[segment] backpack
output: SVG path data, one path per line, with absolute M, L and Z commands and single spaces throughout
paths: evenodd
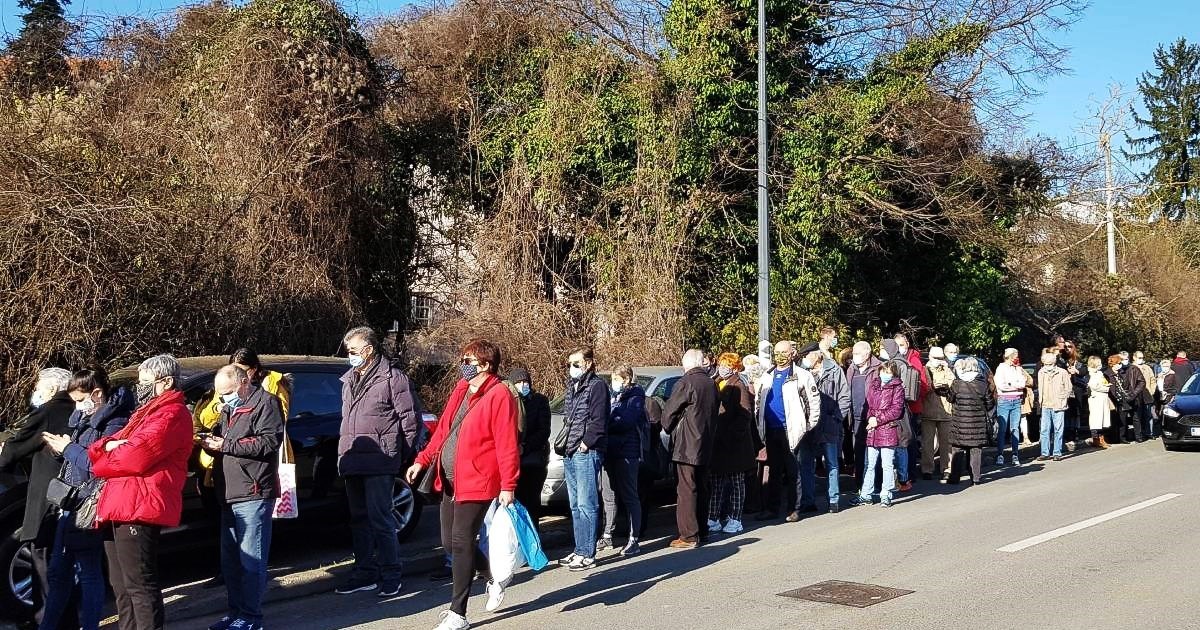
M 909 365 L 906 359 L 894 359 L 893 364 L 898 367 L 899 373 L 898 375 L 904 388 L 905 400 L 908 402 L 917 402 L 920 398 L 920 373 L 915 369 Z

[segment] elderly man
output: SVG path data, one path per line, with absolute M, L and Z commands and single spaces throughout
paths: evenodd
M 277 497 L 278 452 L 284 436 L 284 421 L 280 400 L 261 387 L 254 387 L 245 369 L 229 364 L 217 371 L 213 389 L 223 405 L 213 434 L 203 438 L 202 447 L 217 458 L 215 479 L 218 496 L 222 498 L 220 541 L 221 564 L 228 595 L 228 615 L 211 626 L 210 630 L 261 630 L 263 616 L 261 604 L 267 581 L 267 558 L 270 546 L 274 501 Z
M 67 391 L 71 376 L 69 371 L 59 368 L 49 368 L 40 371 L 30 401 L 32 410 L 1 433 L 0 437 L 4 442 L 0 455 L 0 470 L 11 471 L 19 462 L 29 466 L 28 488 L 21 533 L 21 542 L 32 542 L 35 579 L 33 583 L 34 615 L 36 621 L 41 622 L 47 591 L 47 567 L 56 527 L 46 495 L 49 482 L 59 471 L 61 464 L 44 444 L 42 433 L 47 432 L 57 435 L 69 433 L 68 422 L 75 409 L 75 403 Z
M 342 417 L 338 448 L 338 468 L 345 481 L 355 561 L 351 576 L 335 592 L 342 594 L 377 590 L 380 597 L 394 596 L 400 592 L 401 568 L 396 533 L 398 526 L 393 511 L 392 500 L 395 477 L 401 471 L 403 463 L 414 454 L 419 427 L 416 399 L 408 377 L 386 357 L 378 336 L 370 327 L 358 327 L 349 331 L 343 338 L 351 368 L 342 378 Z
M 663 411 L 663 429 L 673 437 L 672 460 L 676 465 L 678 479 L 677 490 L 677 523 L 679 536 L 669 544 L 675 549 L 694 549 L 699 545 L 701 534 L 700 524 L 708 521 L 699 510 L 707 510 L 709 502 L 705 468 L 709 463 L 713 446 L 711 439 L 715 431 L 719 408 L 717 387 L 705 368 L 703 351 L 691 349 L 683 354 L 682 363 L 685 373 L 676 385 Z
M 821 350 L 813 350 L 802 358 L 801 366 L 813 375 L 820 398 L 820 413 L 818 423 L 802 437 L 799 446 L 799 471 L 801 483 L 800 506 L 787 520 L 799 520 L 800 515 L 806 512 L 816 512 L 815 490 L 816 484 L 815 461 L 823 456 L 826 463 L 828 511 L 833 514 L 839 511 L 839 450 L 841 446 L 844 422 L 850 413 L 850 389 L 841 367 Z
M 771 520 L 778 517 L 780 495 L 784 494 L 790 523 L 799 519 L 798 488 L 799 457 L 798 448 L 805 433 L 819 424 L 822 402 L 812 373 L 796 363 L 796 345 L 790 341 L 781 341 L 774 347 L 773 368 L 761 376 L 755 386 L 755 407 L 759 434 L 764 436 L 769 474 L 764 510 L 758 520 Z

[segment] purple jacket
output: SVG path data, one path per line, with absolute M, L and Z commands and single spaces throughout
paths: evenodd
M 342 418 L 340 427 L 338 449 L 338 466 L 341 476 L 398 474 L 406 456 L 414 451 L 420 420 L 411 383 L 403 372 L 381 356 L 360 378 L 352 368 L 342 378 Z
M 886 385 L 878 378 L 874 378 L 868 382 L 866 418 L 875 417 L 879 423 L 874 430 L 868 432 L 866 446 L 878 448 L 893 448 L 899 444 L 899 438 L 897 421 L 903 416 L 905 409 L 905 399 L 904 390 L 899 378 L 894 378 Z

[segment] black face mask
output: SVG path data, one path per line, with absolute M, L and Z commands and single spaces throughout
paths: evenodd
M 139 407 L 144 405 L 155 397 L 155 382 L 149 383 L 138 383 L 136 390 L 136 402 Z

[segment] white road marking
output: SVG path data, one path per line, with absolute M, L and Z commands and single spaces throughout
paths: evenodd
M 1182 496 L 1177 493 L 1169 493 L 1103 514 L 1032 537 L 998 548 L 997 552 L 1014 553 L 1028 548 L 1087 528 L 1152 506 Z

